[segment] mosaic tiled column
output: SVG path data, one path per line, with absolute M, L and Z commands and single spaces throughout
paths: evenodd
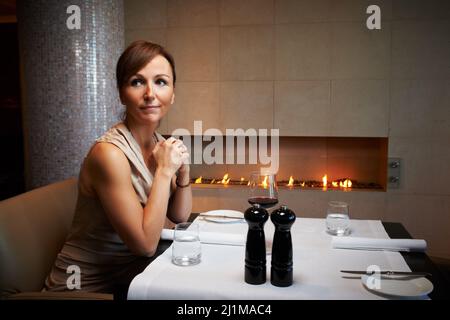
M 118 120 L 121 108 L 115 82 L 115 65 L 124 47 L 123 0 L 18 0 L 18 13 L 19 37 L 22 71 L 22 99 L 24 118 L 24 131 L 26 151 L 26 171 L 28 188 L 33 188 L 78 175 L 81 163 L 93 141 Z M 69 29 L 67 22 L 69 20 L 69 26 L 73 26 L 76 12 L 67 8 L 75 4 L 79 9 L 80 29 Z

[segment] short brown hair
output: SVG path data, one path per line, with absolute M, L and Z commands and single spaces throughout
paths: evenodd
M 119 90 L 125 85 L 130 78 L 143 68 L 154 58 L 159 55 L 160 55 L 167 59 L 171 67 L 173 76 L 173 81 L 174 87 L 176 80 L 175 63 L 172 55 L 163 47 L 154 43 L 142 40 L 138 40 L 130 44 L 122 54 L 119 59 L 116 68 L 116 74 L 117 86 Z

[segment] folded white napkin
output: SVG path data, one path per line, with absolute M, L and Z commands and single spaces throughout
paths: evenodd
M 245 235 L 225 233 L 213 232 L 206 232 L 200 231 L 199 235 L 201 243 L 212 244 L 228 245 L 237 246 L 244 246 L 246 240 Z M 174 236 L 174 230 L 168 229 L 163 229 L 161 233 L 161 239 L 166 240 L 173 240 Z
M 427 244 L 425 240 L 419 239 L 382 239 L 374 238 L 352 237 L 340 237 L 336 236 L 332 238 L 332 247 L 340 249 L 348 249 L 371 250 L 403 251 L 415 251 L 424 252 L 427 248 Z

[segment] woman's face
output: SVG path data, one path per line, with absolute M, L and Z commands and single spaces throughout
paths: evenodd
M 132 118 L 139 123 L 157 123 L 164 117 L 174 100 L 174 95 L 173 76 L 171 67 L 167 59 L 160 55 L 154 58 L 143 68 L 130 78 L 126 85 L 122 87 L 120 94 L 121 101 L 126 107 L 127 116 Z

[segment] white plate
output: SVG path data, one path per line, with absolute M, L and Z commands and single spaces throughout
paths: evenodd
M 212 211 L 205 212 L 201 214 L 200 213 L 200 217 L 203 214 L 207 215 L 216 216 L 218 217 L 202 217 L 204 220 L 217 223 L 228 223 L 245 222 L 243 218 L 244 214 L 242 212 L 233 210 L 214 210 Z M 236 217 L 236 219 L 230 218 L 225 218 L 221 216 L 234 217 Z
M 372 292 L 393 297 L 420 297 L 429 294 L 433 289 L 433 285 L 426 277 L 414 277 L 416 278 L 401 276 L 382 276 L 379 280 L 379 284 L 378 286 L 376 277 L 368 278 L 372 277 L 368 275 L 363 275 L 361 279 L 363 286 L 368 290 Z

